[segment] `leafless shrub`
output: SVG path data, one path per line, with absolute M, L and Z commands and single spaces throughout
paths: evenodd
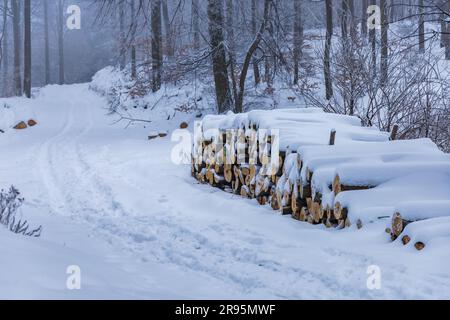
M 17 218 L 18 209 L 23 205 L 24 199 L 20 197 L 20 193 L 15 187 L 11 186 L 7 192 L 3 190 L 0 191 L 0 224 L 6 226 L 10 231 L 14 233 L 32 237 L 40 237 L 42 230 L 42 226 L 31 230 L 27 220 L 22 220 Z

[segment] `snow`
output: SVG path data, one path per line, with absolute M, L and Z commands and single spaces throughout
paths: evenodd
M 450 216 L 450 194 L 448 200 L 420 201 L 418 200 L 406 202 L 402 202 L 396 206 L 396 212 L 401 213 L 402 219 L 410 221 L 422 220 L 432 218 Z
M 421 172 L 408 175 L 386 182 L 373 189 L 342 192 L 336 196 L 335 201 L 340 203 L 343 207 L 347 208 L 350 221 L 354 224 L 358 219 L 364 222 L 372 222 L 382 217 L 390 219 L 395 212 L 402 213 L 401 209 L 403 204 L 414 201 L 423 203 L 430 202 L 437 203 L 450 200 L 450 173 L 440 173 L 436 171 L 432 172 Z M 423 212 L 433 213 L 428 211 L 430 208 Z M 422 205 L 418 209 L 422 209 Z M 406 216 L 409 213 L 405 212 Z
M 420 162 L 406 162 L 384 163 L 359 164 L 355 163 L 345 164 L 338 166 L 335 171 L 335 175 L 339 176 L 341 184 L 347 186 L 376 186 L 382 183 L 417 172 L 422 172 L 427 173 L 438 172 L 444 174 L 450 174 L 450 161 L 443 162 L 432 162 L 428 163 Z M 415 182 L 421 185 L 421 179 Z
M 313 108 L 300 108 L 296 109 L 259 110 L 241 114 L 235 114 L 231 112 L 225 115 L 209 115 L 203 118 L 201 126 L 204 140 L 211 140 L 216 138 L 220 130 L 250 128 L 256 127 L 257 129 L 274 130 L 278 130 L 280 138 L 280 150 L 284 151 L 288 148 L 295 150 L 302 146 L 311 145 L 324 145 L 329 144 L 330 134 L 333 129 L 337 132 L 336 139 L 336 144 L 345 143 L 349 141 L 387 141 L 389 137 L 388 133 L 378 131 L 376 128 L 362 127 L 361 122 L 357 117 L 336 114 L 324 113 L 321 109 Z
M 149 125 L 136 124 L 126 130 L 107 115 L 106 99 L 89 90 L 89 84 L 67 86 L 51 86 L 44 88 L 31 100 L 19 98 L 0 100 L 0 105 L 9 104 L 11 109 L 0 109 L 0 117 L 5 123 L 6 133 L 0 133 L 0 185 L 5 188 L 13 183 L 27 200 L 19 213 L 33 224 L 43 224 L 42 238 L 30 238 L 14 235 L 1 227 L 0 298 L 79 299 L 165 299 L 258 299 L 389 299 L 417 299 L 450 298 L 450 252 L 447 242 L 420 253 L 403 249 L 398 243 L 390 243 L 387 235 L 382 232 L 384 221 L 376 221 L 361 230 L 330 230 L 301 223 L 248 200 L 199 184 L 190 177 L 190 167 L 172 164 L 170 156 L 173 145 L 169 137 L 148 141 L 148 132 L 177 129 L 179 119 L 168 121 L 156 120 Z M 397 199 L 412 200 L 421 193 L 430 200 L 444 198 L 450 189 L 448 175 L 419 173 L 407 178 L 396 179 L 371 190 L 338 194 L 340 201 L 347 199 L 356 206 L 368 201 L 375 207 L 379 199 L 389 199 L 386 205 L 396 209 Z M 369 290 L 366 285 L 367 267 L 378 264 L 382 272 L 382 290 Z M 82 290 L 66 289 L 67 266 L 79 265 L 82 272 Z M 15 121 L 31 116 L 36 118 L 38 125 L 21 131 L 12 130 Z M 436 183 L 435 188 L 424 188 L 418 181 L 426 182 Z M 186 113 L 191 129 L 195 115 Z
M 409 236 L 411 240 L 409 244 L 413 245 L 418 242 L 423 242 L 428 250 L 430 246 L 431 250 L 435 250 L 440 247 L 445 247 L 450 239 L 450 217 L 439 217 L 415 222 L 407 225 L 401 236 L 399 237 L 400 239 L 405 235 Z

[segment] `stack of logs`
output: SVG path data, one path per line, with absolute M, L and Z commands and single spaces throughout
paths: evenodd
M 271 141 L 276 138 L 269 136 L 264 138 L 265 141 L 258 141 L 258 135 L 239 134 L 235 135 L 223 132 L 219 135 L 219 139 L 206 141 L 202 139 L 196 143 L 192 157 L 192 174 L 201 184 L 207 184 L 249 199 L 254 199 L 261 205 L 269 205 L 284 215 L 291 215 L 294 219 L 312 224 L 322 224 L 329 228 L 343 229 L 351 225 L 350 221 L 347 216 L 347 209 L 337 202 L 331 207 L 322 203 L 322 194 L 312 189 L 312 178 L 315 173 L 306 169 L 306 177 L 304 182 L 299 174 L 303 165 L 301 155 L 290 150 L 280 151 L 278 165 L 270 165 Z M 392 226 L 386 230 L 394 240 L 401 236 L 406 225 L 411 222 L 402 218 L 397 212 L 392 218 Z M 338 174 L 334 179 L 330 188 L 335 195 L 347 191 L 369 189 L 373 186 L 347 186 L 342 184 Z M 334 130 L 330 134 L 330 145 L 334 145 L 336 134 Z M 419 250 L 423 249 L 425 244 L 419 242 L 414 245 Z M 410 241 L 407 235 L 401 239 L 405 245 Z M 355 224 L 359 230 L 362 226 L 362 222 L 358 220 Z M 247 132 L 243 128 L 241 132 Z
M 243 135 L 236 135 L 244 137 L 240 144 L 237 138 L 227 133 L 221 133 L 219 142 L 199 140 L 192 158 L 191 173 L 198 181 L 247 198 L 254 199 L 261 205 L 270 204 L 273 210 L 279 211 L 284 215 L 290 214 L 294 219 L 315 224 L 322 223 L 328 227 L 343 228 L 350 225 L 346 215 L 346 208 L 333 208 L 322 206 L 320 193 L 313 194 L 311 187 L 312 172 L 308 172 L 305 183 L 297 176 L 302 168 L 301 156 L 289 150 L 279 152 L 279 162 L 277 167 L 270 165 L 271 142 L 274 138 L 270 136 L 264 141 L 255 141 L 255 136 Z M 342 191 L 359 189 L 356 187 L 346 187 L 335 181 L 332 188 L 337 194 Z M 330 137 L 330 144 L 334 144 L 336 132 L 332 131 Z M 239 154 L 245 155 L 245 159 L 239 159 Z M 254 157 L 252 162 L 250 156 L 255 154 L 259 155 Z M 246 150 L 239 150 L 241 145 Z

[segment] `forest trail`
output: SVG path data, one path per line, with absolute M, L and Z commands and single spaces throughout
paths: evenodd
M 73 225 L 72 233 L 63 235 L 69 242 L 85 232 L 89 235 L 83 246 L 86 252 L 92 247 L 102 248 L 94 259 L 106 261 L 108 268 L 119 269 L 137 282 L 116 294 L 125 297 L 134 290 L 143 298 L 248 298 L 291 299 L 406 298 L 417 299 L 450 296 L 450 272 L 447 266 L 435 264 L 444 253 L 438 250 L 419 253 L 402 249 L 388 241 L 387 235 L 380 232 L 380 225 L 369 226 L 363 230 L 332 231 L 300 223 L 257 204 L 197 183 L 190 175 L 190 168 L 173 164 L 170 159 L 172 144 L 169 137 L 147 142 L 145 129 L 126 130 L 120 125 L 112 125 L 113 119 L 107 116 L 106 101 L 83 85 L 45 87 L 35 101 L 35 113 L 40 126 L 15 134 L 11 133 L 0 144 L 6 158 L 17 159 L 0 171 L 0 180 L 14 182 L 22 191 L 28 202 L 23 211 L 39 212 L 40 222 L 44 225 L 55 217 Z M 368 290 L 367 285 L 367 268 L 372 265 L 379 265 L 382 277 L 380 290 Z M 51 222 L 43 236 L 44 241 L 51 241 L 56 232 Z M 81 294 L 89 298 L 102 298 L 102 292 L 91 292 L 88 285 Z M 86 273 L 99 274 L 108 270 L 89 270 L 97 264 L 90 263 Z M 109 286 L 115 286 L 117 279 L 108 279 Z

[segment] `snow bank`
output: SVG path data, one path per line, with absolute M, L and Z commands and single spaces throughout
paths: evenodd
M 255 110 L 248 113 L 239 114 L 235 114 L 231 112 L 225 115 L 213 115 L 204 117 L 202 121 L 202 130 L 206 140 L 214 139 L 220 130 L 253 128 L 279 130 L 280 138 L 280 149 L 285 150 L 289 147 L 292 151 L 302 146 L 309 145 L 325 145 L 329 143 L 330 134 L 332 130 L 336 130 L 336 144 L 345 143 L 349 141 L 387 141 L 389 137 L 387 133 L 384 133 L 374 128 L 361 127 L 361 121 L 356 117 L 334 114 L 324 113 L 323 110 L 315 108 L 301 108 L 297 109 Z
M 34 109 L 39 106 L 33 100 L 20 98 L 18 97 L 11 98 L 0 98 L 0 130 L 5 132 L 11 129 L 20 122 L 22 121 L 26 122 L 31 119 L 39 121 L 35 114 Z
M 401 213 L 402 219 L 409 221 L 423 220 L 436 217 L 450 217 L 450 194 L 447 200 L 433 200 L 435 201 L 423 200 L 419 201 L 419 200 L 405 202 L 401 202 L 397 207 L 396 205 L 395 212 Z
M 440 202 L 444 207 L 450 199 L 450 173 L 440 173 L 436 171 L 432 172 L 420 172 L 394 179 L 382 184 L 377 187 L 372 189 L 341 192 L 336 196 L 335 201 L 340 203 L 341 207 L 347 208 L 349 221 L 355 223 L 358 219 L 364 222 L 371 222 L 379 218 L 391 218 L 394 213 L 402 209 L 402 207 L 411 209 L 408 203 L 421 202 L 423 205 L 427 203 L 435 203 L 436 210 Z M 430 218 L 437 211 L 427 209 L 427 214 L 423 214 Z M 419 214 L 416 210 L 412 210 L 413 214 Z M 418 207 L 418 210 L 422 208 L 424 207 Z
M 116 67 L 109 66 L 99 71 L 94 75 L 90 84 L 90 89 L 96 91 L 102 95 L 106 95 L 111 89 L 127 82 L 124 77 L 123 73 L 119 72 Z
M 438 217 L 434 218 L 415 222 L 407 225 L 404 231 L 398 239 L 403 239 L 404 235 L 405 236 L 409 237 L 409 242 L 411 245 L 415 245 L 417 249 L 419 250 L 423 249 L 423 245 L 427 247 L 432 246 L 436 244 L 447 244 L 450 240 L 450 217 Z M 418 243 L 421 247 L 417 247 Z
M 357 163 L 346 164 L 338 166 L 335 171 L 335 175 L 339 177 L 341 185 L 350 186 L 367 186 L 372 187 L 394 179 L 418 172 L 424 172 L 426 173 L 437 172 L 445 174 L 450 174 L 450 161 L 445 162 L 432 162 L 430 163 L 414 162 L 382 163 L 361 164 Z M 421 184 L 420 180 L 415 183 Z

